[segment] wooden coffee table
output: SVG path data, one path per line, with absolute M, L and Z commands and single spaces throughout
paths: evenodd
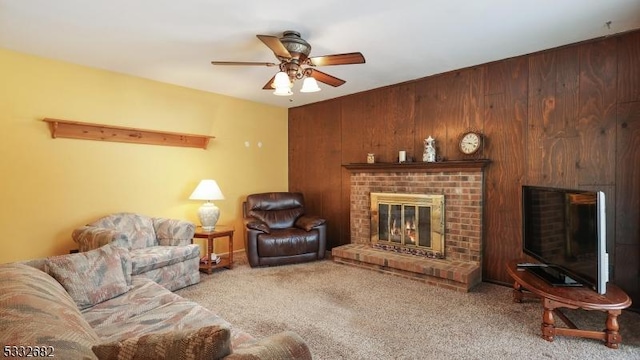
M 523 297 L 530 296 L 541 298 L 544 309 L 542 319 L 542 336 L 545 340 L 553 341 L 556 335 L 572 336 L 603 340 L 607 347 L 617 349 L 622 340 L 617 319 L 623 309 L 628 308 L 631 304 L 631 300 L 625 292 L 613 284 L 608 283 L 606 294 L 602 295 L 587 287 L 554 287 L 531 272 L 524 269 L 518 269 L 516 264 L 528 261 L 522 260 L 512 260 L 507 265 L 507 271 L 514 280 L 513 302 L 522 302 Z M 605 330 L 599 331 L 578 329 L 560 310 L 562 308 L 592 310 L 603 311 L 607 313 L 606 326 Z M 568 327 L 555 327 L 554 314 L 558 316 Z M 527 289 L 530 293 L 522 292 Z

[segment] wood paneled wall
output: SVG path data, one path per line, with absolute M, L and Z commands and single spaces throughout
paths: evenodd
M 462 158 L 456 149 L 460 134 L 467 129 L 478 129 L 488 137 L 482 155 L 493 162 L 487 167 L 484 224 L 483 279 L 505 284 L 512 283 L 504 268 L 508 260 L 521 257 L 521 186 L 525 184 L 603 190 L 607 196 L 608 244 L 611 262 L 614 268 L 613 281 L 629 293 L 638 307 L 640 303 L 640 30 L 628 33 L 454 71 L 289 110 L 289 190 L 304 192 L 310 210 L 329 219 L 329 247 L 349 243 L 349 172 L 341 168 L 343 164 L 365 162 L 367 153 L 375 153 L 377 162 L 395 162 L 400 149 L 420 162 L 422 155 L 423 139 L 430 135 L 436 139 L 438 155 L 450 160 Z

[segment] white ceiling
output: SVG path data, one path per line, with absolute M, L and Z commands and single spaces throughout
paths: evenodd
M 0 47 L 197 89 L 284 107 L 293 107 L 471 66 L 589 39 L 640 28 L 640 0 L 393 0 L 319 0 L 315 1 L 245 0 L 227 1 L 207 0 L 0 0 Z M 366 59 L 366 64 L 322 67 L 318 69 L 347 81 L 337 89 L 320 83 L 322 92 L 299 94 L 300 80 L 291 97 L 279 97 L 261 88 L 278 70 L 272 67 L 212 66 L 210 60 L 276 62 L 275 55 L 254 35 L 259 34 L 280 36 L 284 30 L 296 30 L 312 45 L 311 56 L 361 51 Z

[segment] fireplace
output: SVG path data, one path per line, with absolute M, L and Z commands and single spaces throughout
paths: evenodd
M 332 248 L 332 257 L 335 262 L 352 265 L 422 281 L 428 284 L 464 292 L 468 291 L 482 280 L 482 249 L 484 168 L 490 161 L 481 159 L 430 163 L 389 164 L 352 164 L 344 165 L 350 172 L 350 243 Z
M 371 203 L 371 243 L 375 247 L 387 250 L 393 250 L 399 252 L 436 258 L 444 258 L 445 238 L 444 195 L 438 194 L 413 194 L 379 193 L 370 193 Z

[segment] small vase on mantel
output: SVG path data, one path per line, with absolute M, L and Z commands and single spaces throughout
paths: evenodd
M 375 162 L 375 154 L 371 153 L 368 153 L 367 156 L 367 163 L 370 164 L 374 164 Z
M 436 161 L 436 157 L 435 140 L 430 135 L 428 138 L 424 140 L 423 162 L 434 162 Z

